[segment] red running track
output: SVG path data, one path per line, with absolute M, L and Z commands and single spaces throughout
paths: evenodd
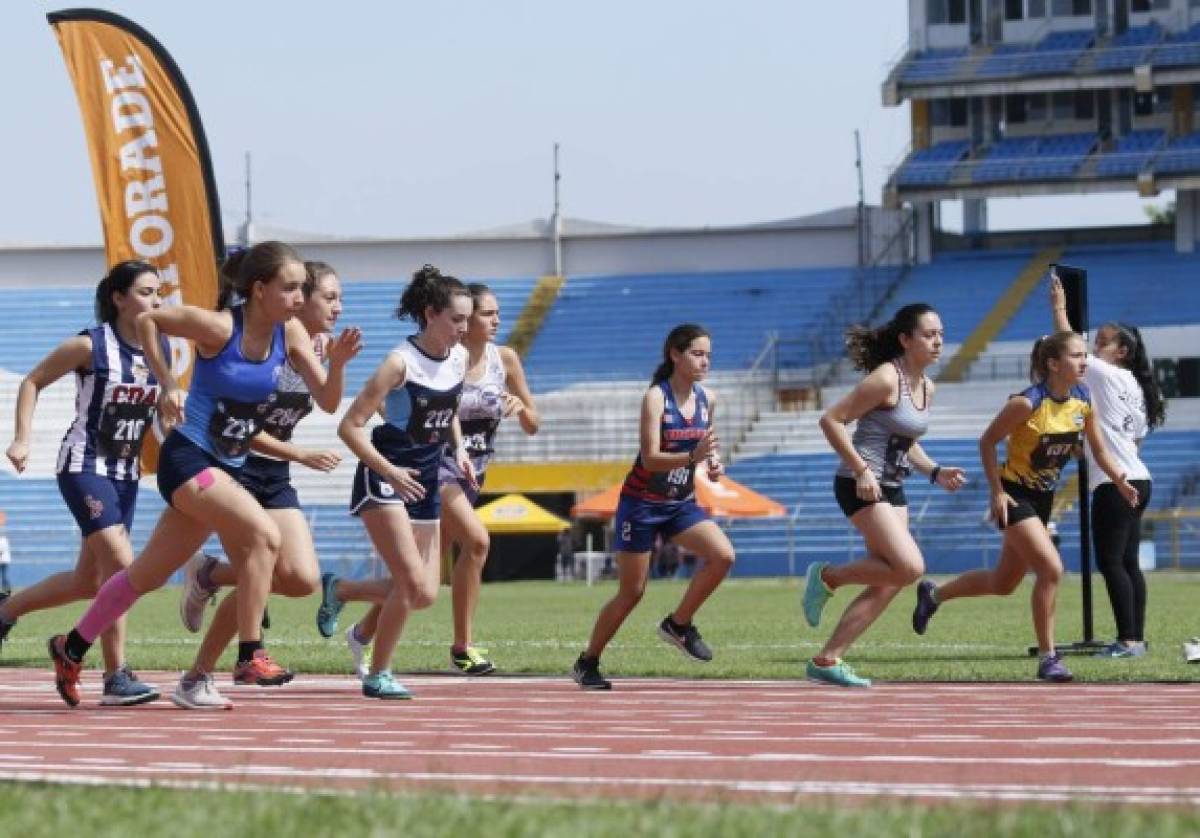
M 968 800 L 1019 801 L 1099 800 L 1114 803 L 1200 805 L 1200 685 L 886 684 L 858 692 L 797 682 L 706 681 L 638 679 L 618 681 L 613 693 L 583 693 L 569 679 L 416 677 L 402 679 L 417 695 L 414 701 L 385 703 L 361 698 L 357 682 L 345 677 L 303 676 L 283 688 L 221 687 L 238 705 L 231 713 L 178 710 L 167 700 L 132 708 L 100 708 L 98 675 L 86 674 L 84 704 L 72 711 L 56 696 L 49 671 L 0 669 L 0 779 L 85 783 L 341 790 L 396 789 L 578 797 L 658 798 L 784 802 L 810 795 L 868 798 L 887 796 L 931 801 Z M 166 693 L 173 689 L 176 673 L 146 673 Z

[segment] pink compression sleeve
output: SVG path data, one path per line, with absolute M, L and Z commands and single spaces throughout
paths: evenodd
M 92 604 L 77 624 L 76 629 L 80 636 L 89 643 L 93 643 L 98 636 L 129 610 L 140 595 L 135 592 L 129 581 L 126 569 L 110 577 L 100 589 Z

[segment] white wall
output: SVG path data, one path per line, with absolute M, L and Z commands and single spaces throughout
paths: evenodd
M 857 235 L 852 212 L 835 212 L 835 218 L 804 226 L 804 222 L 728 228 L 641 231 L 563 237 L 564 268 L 569 275 L 766 269 L 853 266 L 857 260 Z M 296 246 L 305 257 L 330 262 L 347 279 L 364 281 L 403 278 L 427 261 L 460 276 L 494 278 L 539 276 L 554 272 L 552 243 L 544 237 L 497 237 L 299 242 Z M 100 246 L 0 248 L 0 286 L 45 285 L 93 285 L 105 272 L 105 258 Z M 872 231 L 879 242 L 894 228 L 898 214 L 871 207 Z

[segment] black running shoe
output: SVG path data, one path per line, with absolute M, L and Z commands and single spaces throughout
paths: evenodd
M 912 628 L 919 635 L 923 635 L 931 618 L 936 612 L 940 605 L 934 598 L 935 584 L 928 580 L 923 580 L 918 583 L 917 590 L 917 602 L 912 615 Z
M 661 639 L 680 650 L 684 656 L 696 662 L 706 663 L 712 661 L 712 652 L 704 642 L 694 624 L 686 626 L 677 626 L 668 615 L 660 623 L 658 627 L 658 634 Z
M 573 679 L 585 690 L 611 690 L 612 684 L 600 674 L 598 658 L 588 658 L 582 653 L 574 664 L 572 675 Z

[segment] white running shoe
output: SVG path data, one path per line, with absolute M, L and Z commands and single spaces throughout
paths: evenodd
M 171 698 L 172 702 L 177 706 L 184 709 L 199 710 L 221 710 L 232 709 L 233 704 L 218 692 L 211 674 L 203 674 L 194 681 L 189 681 L 185 675 L 180 680 Z
M 200 582 L 201 569 L 207 568 L 211 573 L 211 568 L 217 564 L 218 560 L 201 552 L 196 552 L 183 567 L 185 576 L 181 594 L 179 610 L 181 620 L 185 628 L 192 633 L 199 632 L 203 624 L 204 610 L 209 603 L 215 599 L 216 589 L 202 586 Z
M 369 673 L 369 667 L 366 659 L 366 655 L 369 644 L 360 642 L 355 635 L 356 625 L 352 625 L 345 633 L 346 644 L 353 659 L 357 676 L 361 679 L 366 678 Z

